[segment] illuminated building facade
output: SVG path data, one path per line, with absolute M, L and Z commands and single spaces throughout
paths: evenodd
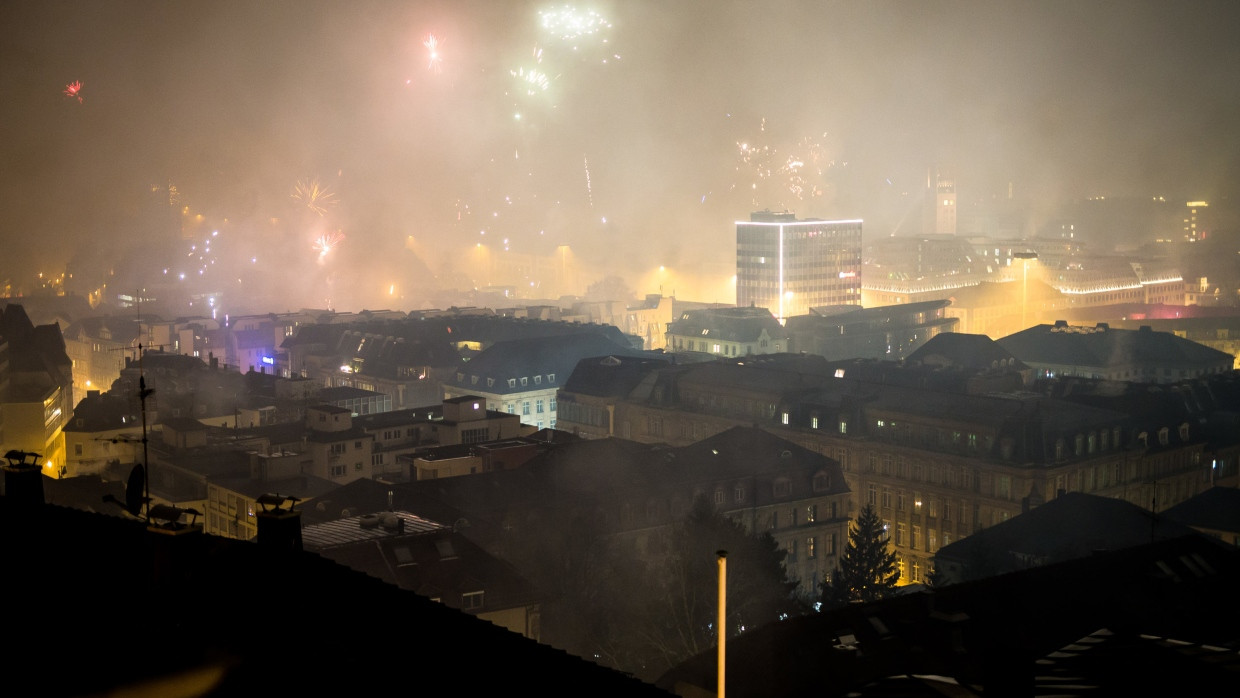
M 0 384 L 4 389 L 0 396 L 0 411 L 4 416 L 0 438 L 0 454 L 14 450 L 39 454 L 45 475 L 58 478 L 64 476 L 65 452 L 63 428 L 73 408 L 73 378 L 72 363 L 66 351 L 63 335 L 58 323 L 34 326 L 22 305 L 10 304 L 0 310 L 0 343 L 7 343 L 7 359 L 0 353 L 0 370 L 4 371 Z
M 1194 242 L 1205 239 L 1208 233 L 1202 221 L 1200 220 L 1204 211 L 1208 206 L 1208 202 L 1204 201 L 1190 201 L 1186 203 L 1187 212 L 1184 221 L 1184 239 L 1190 242 Z
M 609 414 L 614 437 L 675 447 L 687 446 L 740 425 L 751 425 L 840 462 L 848 488 L 847 516 L 852 517 L 866 504 L 874 506 L 888 528 L 901 571 L 901 583 L 924 582 L 938 548 L 998 524 L 1066 491 L 1116 497 L 1138 505 L 1172 506 L 1210 487 L 1207 467 L 1215 461 L 1233 469 L 1240 444 L 1228 426 L 1209 428 L 1207 414 L 1235 409 L 1234 376 L 1213 374 L 1197 379 L 1211 382 L 1187 415 L 1180 393 L 1117 392 L 1113 386 L 1074 384 L 1075 395 L 1056 397 L 1024 390 L 972 393 L 938 386 L 936 377 L 983 375 L 931 366 L 903 368 L 923 375 L 898 376 L 891 370 L 873 376 L 814 357 L 784 354 L 730 363 L 719 361 L 660 368 L 651 364 L 645 377 L 630 376 L 629 383 L 655 386 L 649 394 L 618 395 L 601 390 L 590 392 L 591 408 Z M 777 540 L 800 524 L 782 517 L 758 526 L 770 530 Z M 802 562 L 796 550 L 788 548 L 789 570 Z M 562 390 L 562 401 L 581 401 Z M 577 423 L 566 418 L 564 428 L 576 429 Z
M 835 305 L 858 305 L 861 301 L 862 220 L 797 220 L 793 213 L 752 212 L 749 221 L 737 221 L 737 305 L 767 308 L 779 319 L 807 313 L 811 307 Z

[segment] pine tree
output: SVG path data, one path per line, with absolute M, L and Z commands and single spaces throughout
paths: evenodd
M 823 604 L 828 607 L 838 607 L 848 603 L 873 601 L 888 596 L 897 584 L 900 576 L 895 553 L 889 548 L 887 538 L 881 520 L 872 506 L 867 504 L 849 529 L 849 539 L 840 561 L 833 575 L 821 585 Z

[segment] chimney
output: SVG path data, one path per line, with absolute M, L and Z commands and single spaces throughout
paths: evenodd
M 167 592 L 179 591 L 203 571 L 203 561 L 206 556 L 204 547 L 206 539 L 202 531 L 202 525 L 195 522 L 199 512 L 174 506 L 148 503 L 146 529 L 151 552 L 151 566 L 152 579 L 157 589 Z M 187 523 L 180 521 L 188 513 L 193 519 Z
M 295 504 L 300 498 L 275 494 L 264 494 L 256 500 L 262 509 L 256 513 L 257 527 L 257 540 L 258 544 L 272 547 L 276 549 L 290 551 L 303 551 L 301 511 L 295 509 Z M 284 508 L 284 503 L 288 503 L 288 509 Z
M 41 505 L 45 503 L 42 467 L 38 462 L 41 455 L 29 452 L 10 450 L 5 455 L 7 463 L 4 467 L 5 497 L 8 501 L 22 505 Z

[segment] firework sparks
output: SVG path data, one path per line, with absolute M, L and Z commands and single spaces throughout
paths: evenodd
M 593 208 L 592 190 L 591 179 L 588 161 L 589 158 L 583 157 L 585 176 L 585 180 L 589 206 Z
M 527 70 L 523 68 L 519 68 L 510 72 L 513 77 L 517 78 L 519 84 L 526 94 L 531 96 L 546 91 L 550 83 L 550 81 L 546 74 L 534 69 Z
M 546 32 L 564 41 L 572 41 L 585 36 L 599 34 L 611 28 L 612 24 L 596 11 L 588 11 L 582 12 L 571 6 L 565 6 L 554 10 L 539 12 L 541 25 Z
M 66 85 L 63 93 L 70 98 L 76 98 L 81 104 L 83 101 L 83 96 L 80 94 L 83 86 L 80 81 L 75 81 Z
M 428 69 L 437 72 L 441 71 L 442 56 L 439 50 L 441 44 L 441 40 L 433 34 L 429 34 L 422 44 L 427 48 L 428 54 Z
M 750 205 L 767 205 L 773 202 L 783 205 L 781 192 L 785 192 L 797 200 L 824 196 L 826 183 L 822 180 L 827 170 L 833 166 L 834 162 L 825 162 L 824 149 L 819 139 L 807 136 L 783 150 L 770 145 L 761 145 L 743 141 L 737 141 L 736 172 L 749 179 L 749 186 L 753 199 Z M 763 118 L 758 131 L 765 136 L 767 123 Z
M 320 235 L 311 247 L 319 253 L 318 259 L 321 264 L 329 253 L 338 247 L 344 241 L 345 237 L 341 232 Z
M 315 179 L 308 182 L 298 180 L 290 197 L 297 200 L 319 216 L 324 216 L 326 212 L 326 207 L 337 203 L 336 195 L 326 187 L 320 185 L 319 180 Z

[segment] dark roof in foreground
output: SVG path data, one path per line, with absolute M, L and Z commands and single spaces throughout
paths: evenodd
M 385 695 L 449 688 L 460 695 L 502 695 L 530 692 L 546 695 L 666 696 L 653 686 L 542 644 L 311 553 L 189 532 L 149 529 L 142 522 L 51 505 L 29 505 L 0 497 L 0 527 L 5 532 L 4 565 L 10 579 L 8 637 L 0 668 L 10 686 L 48 696 L 155 695 L 236 696 L 272 691 L 292 695 Z M 90 647 L 88 651 L 67 651 L 66 641 Z
M 1178 504 L 1171 507 L 1163 512 L 1163 517 L 1195 528 L 1240 533 L 1240 488 L 1215 486 Z
M 982 559 L 996 571 L 1005 572 L 1029 565 L 1031 561 L 1054 562 L 1090 556 L 1098 551 L 1137 546 L 1156 538 L 1163 539 L 1186 535 L 1192 532 L 1189 527 L 1120 499 L 1078 492 L 1066 492 L 1024 513 L 942 547 L 936 552 L 936 560 L 958 560 L 966 562 Z
M 1240 581 L 1240 552 L 1197 533 L 968 583 L 958 584 L 773 623 L 728 640 L 726 694 L 731 698 L 783 696 L 852 697 L 889 696 L 1054 696 L 1219 695 L 1222 686 L 1234 686 L 1240 663 L 1240 596 L 1234 593 Z M 683 695 L 714 695 L 717 653 L 712 649 L 668 672 L 655 683 Z

